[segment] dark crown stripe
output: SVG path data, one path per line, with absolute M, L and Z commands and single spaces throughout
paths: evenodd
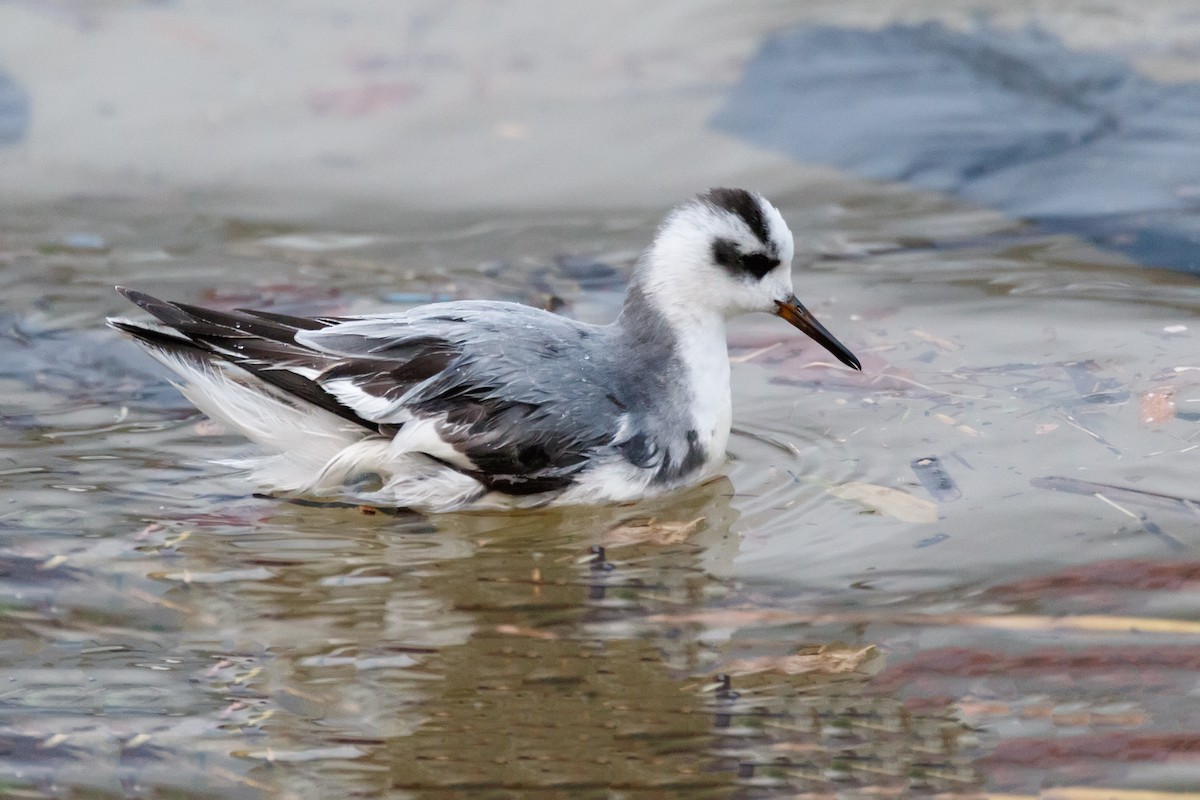
M 716 208 L 730 212 L 742 219 L 763 245 L 770 245 L 769 234 L 759 201 L 747 190 L 728 188 L 712 188 L 701 199 Z

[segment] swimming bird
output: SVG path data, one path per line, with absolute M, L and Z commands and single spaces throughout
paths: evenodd
M 346 317 L 299 317 L 258 310 L 219 311 L 156 298 L 124 287 L 117 290 L 162 324 L 110 318 L 109 325 L 131 336 L 180 377 L 181 392 L 204 413 L 259 445 L 266 454 L 238 462 L 266 487 L 284 494 L 350 497 L 358 502 L 428 511 L 630 501 L 672 490 L 712 475 L 723 461 L 732 422 L 726 319 L 749 312 L 775 313 L 814 339 L 850 368 L 861 364 L 795 297 L 792 278 L 793 237 L 780 212 L 762 196 L 740 189 L 716 188 L 671 210 L 636 265 L 618 318 L 609 325 L 590 325 L 517 303 L 482 301 L 434 303 L 399 313 Z

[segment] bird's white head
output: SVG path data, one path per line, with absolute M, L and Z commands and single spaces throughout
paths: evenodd
M 715 188 L 674 209 L 661 224 L 648 254 L 642 278 L 646 289 L 672 305 L 718 313 L 725 318 L 753 311 L 773 311 L 775 302 L 792 295 L 791 263 L 794 252 L 793 237 L 779 211 L 761 196 L 741 189 Z
M 678 320 L 691 318 L 703 325 L 705 318 L 717 317 L 721 319 L 755 311 L 777 314 L 812 337 L 847 365 L 860 370 L 859 361 L 824 328 L 796 299 L 792 282 L 793 236 L 779 211 L 762 196 L 742 189 L 714 188 L 673 210 L 661 224 L 638 275 L 639 286 L 664 314 Z

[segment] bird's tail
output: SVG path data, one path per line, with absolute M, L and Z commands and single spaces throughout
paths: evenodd
M 313 405 L 292 399 L 250 373 L 219 357 L 179 332 L 158 325 L 141 323 L 119 318 L 109 318 L 108 325 L 129 335 L 178 377 L 173 382 L 190 402 L 212 419 L 241 434 L 270 452 L 265 458 L 236 463 L 240 466 L 252 468 L 263 482 L 285 491 L 304 491 L 312 489 L 315 480 L 326 471 L 325 467 L 348 447 L 361 441 L 369 433 L 365 429 Z

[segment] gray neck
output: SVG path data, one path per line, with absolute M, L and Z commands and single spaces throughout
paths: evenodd
M 640 361 L 641 369 L 636 371 L 641 381 L 660 382 L 657 390 L 661 399 L 691 412 L 703 439 L 716 438 L 722 450 L 727 434 L 730 389 L 725 320 L 719 313 L 678 305 L 664 306 L 658 294 L 641 282 L 636 274 L 631 282 L 621 314 L 612 327 L 621 345 L 616 354 L 618 358 Z
M 628 288 L 621 312 L 613 325 L 624 344 L 652 357 L 667 359 L 674 357 L 678 351 L 677 333 L 664 314 L 635 276 Z

